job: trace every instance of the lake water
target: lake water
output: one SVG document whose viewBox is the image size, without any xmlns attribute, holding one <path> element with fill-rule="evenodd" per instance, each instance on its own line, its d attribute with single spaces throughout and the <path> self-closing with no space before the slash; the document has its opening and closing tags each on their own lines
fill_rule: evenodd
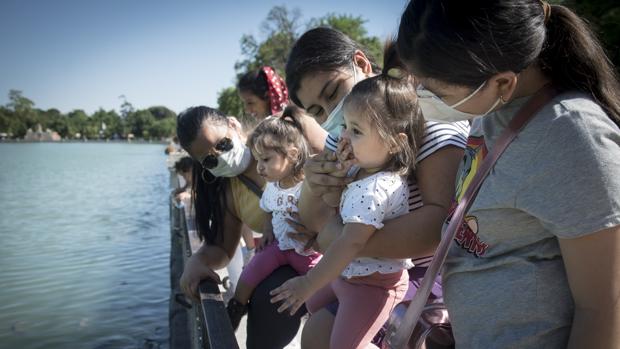
<svg viewBox="0 0 620 349">
<path fill-rule="evenodd" d="M 44 144 L 0 144 L 0 349 L 168 348 L 169 251 L 170 241 L 168 196 L 169 192 L 169 174 L 165 163 L 164 146 L 149 144 L 64 143 Z"/>
</svg>

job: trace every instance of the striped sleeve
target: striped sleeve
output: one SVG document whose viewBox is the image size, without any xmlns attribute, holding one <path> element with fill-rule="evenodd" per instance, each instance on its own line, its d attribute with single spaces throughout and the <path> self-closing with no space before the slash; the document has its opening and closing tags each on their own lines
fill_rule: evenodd
<svg viewBox="0 0 620 349">
<path fill-rule="evenodd" d="M 462 149 L 466 148 L 467 140 L 469 132 L 469 124 L 467 121 L 463 121 L 454 123 L 441 123 L 429 121 L 425 121 L 425 133 L 422 145 L 418 153 L 416 161 L 420 162 L 441 148 L 448 146 L 455 146 Z"/>
<path fill-rule="evenodd" d="M 331 135 L 333 134 L 328 134 L 327 138 L 325 142 L 325 148 L 333 152 L 336 152 L 339 140 L 339 137 L 335 136 Z"/>
<path fill-rule="evenodd" d="M 467 143 L 467 139 L 469 132 L 469 123 L 465 121 L 453 123 L 442 123 L 427 121 L 425 123 L 425 133 L 423 143 L 418 153 L 416 161 L 420 162 L 441 148 L 448 146 L 454 146 L 465 149 Z M 325 148 L 335 152 L 339 141 L 339 137 L 328 134 L 325 144 Z"/>
<path fill-rule="evenodd" d="M 452 123 L 440 123 L 427 121 L 425 125 L 426 126 L 425 133 L 424 142 L 421 147 L 416 160 L 418 163 L 442 148 L 448 146 L 455 146 L 461 148 L 465 148 L 467 143 L 467 139 L 469 131 L 469 124 L 467 121 Z M 423 206 L 420 190 L 414 181 L 409 181 L 409 208 L 410 212 Z"/>
<path fill-rule="evenodd" d="M 414 267 L 428 267 L 430 264 L 433 258 L 433 256 L 428 256 L 424 257 L 415 259 L 411 259 L 412 263 L 416 266 Z"/>
<path fill-rule="evenodd" d="M 423 143 L 418 153 L 417 162 L 420 162 L 437 151 L 447 146 L 454 146 L 465 149 L 469 132 L 469 123 L 465 121 L 453 123 L 440 123 L 428 121 L 425 124 L 425 135 Z M 415 181 L 409 180 L 409 213 L 423 206 L 423 204 L 420 191 Z M 421 267 L 428 266 L 432 260 L 432 256 L 429 256 L 411 260 L 416 267 Z"/>
</svg>

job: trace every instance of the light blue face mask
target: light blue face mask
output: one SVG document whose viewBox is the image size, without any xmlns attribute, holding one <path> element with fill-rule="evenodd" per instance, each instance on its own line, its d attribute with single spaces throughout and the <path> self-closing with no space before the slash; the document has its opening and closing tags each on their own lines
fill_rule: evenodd
<svg viewBox="0 0 620 349">
<path fill-rule="evenodd" d="M 344 101 L 348 93 L 347 93 L 330 113 L 325 121 L 320 126 L 335 138 L 338 138 L 341 132 L 344 121 L 344 114 L 343 107 Z M 354 82 L 354 86 L 357 82 L 357 72 L 354 64 L 352 64 L 353 76 Z"/>
</svg>

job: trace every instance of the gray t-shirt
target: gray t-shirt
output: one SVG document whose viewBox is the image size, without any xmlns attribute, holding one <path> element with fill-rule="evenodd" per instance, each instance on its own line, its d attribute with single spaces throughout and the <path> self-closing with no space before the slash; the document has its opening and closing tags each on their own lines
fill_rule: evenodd
<svg viewBox="0 0 620 349">
<path fill-rule="evenodd" d="M 570 333 L 574 307 L 557 238 L 569 239 L 583 236 L 620 224 L 620 130 L 596 103 L 582 93 L 564 93 L 544 107 L 509 146 L 489 174 L 452 245 L 443 271 L 444 293 L 458 348 L 562 348 L 566 346 Z M 457 188 L 457 195 L 461 195 L 487 150 L 491 149 L 507 124 L 528 98 L 522 98 L 485 117 L 474 120 Z"/>
</svg>

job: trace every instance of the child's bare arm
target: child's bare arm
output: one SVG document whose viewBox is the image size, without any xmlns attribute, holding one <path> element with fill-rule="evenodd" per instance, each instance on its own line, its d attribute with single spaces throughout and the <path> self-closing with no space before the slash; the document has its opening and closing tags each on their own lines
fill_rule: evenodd
<svg viewBox="0 0 620 349">
<path fill-rule="evenodd" d="M 310 282 L 316 290 L 321 288 L 339 276 L 349 263 L 355 259 L 363 248 L 368 240 L 376 230 L 374 226 L 358 223 L 347 223 L 344 227 L 342 235 L 328 248 L 320 262 L 316 266 L 308 272 L 307 276 Z"/>
<path fill-rule="evenodd" d="M 287 281 L 279 287 L 269 292 L 272 296 L 271 303 L 285 301 L 278 307 L 278 312 L 282 312 L 289 308 L 292 315 L 304 304 L 304 302 L 308 299 L 317 291 L 339 276 L 343 269 L 356 257 L 375 230 L 375 227 L 368 225 L 356 223 L 350 223 L 345 225 L 343 233 L 328 249 L 319 263 L 305 275 L 291 279 Z"/>
</svg>

